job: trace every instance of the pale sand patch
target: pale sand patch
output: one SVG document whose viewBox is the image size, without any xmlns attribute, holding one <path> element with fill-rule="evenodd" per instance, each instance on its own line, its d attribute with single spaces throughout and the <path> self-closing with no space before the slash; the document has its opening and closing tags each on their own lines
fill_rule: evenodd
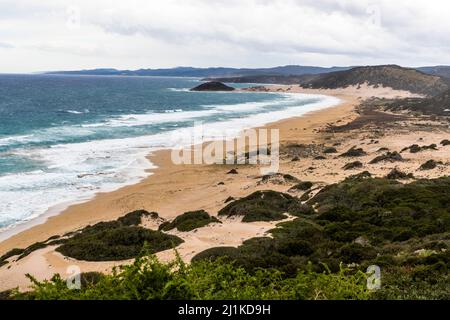
<svg viewBox="0 0 450 320">
<path fill-rule="evenodd" d="M 22 248 L 38 241 L 42 241 L 54 235 L 61 235 L 101 221 L 113 220 L 133 210 L 140 209 L 158 212 L 164 219 L 171 219 L 186 211 L 203 209 L 214 215 L 225 206 L 224 202 L 230 195 L 237 198 L 245 196 L 255 191 L 269 189 L 286 192 L 291 185 L 259 184 L 260 172 L 258 166 L 188 165 L 175 165 L 170 161 L 170 150 L 163 150 L 150 155 L 151 159 L 159 168 L 151 171 L 155 174 L 135 185 L 128 186 L 113 192 L 98 194 L 93 200 L 72 206 L 58 215 L 50 218 L 43 224 L 37 225 L 0 243 L 0 255 L 13 248 Z M 421 163 L 431 158 L 445 162 L 449 161 L 450 147 L 439 147 L 439 151 L 428 151 L 416 154 L 403 153 L 409 161 L 398 163 L 383 163 L 376 165 L 366 164 L 376 156 L 378 148 L 387 147 L 393 151 L 399 151 L 405 147 L 415 143 L 422 145 L 436 143 L 449 137 L 447 129 L 436 132 L 404 132 L 399 128 L 378 138 L 378 144 L 371 145 L 368 132 L 326 134 L 319 131 L 330 124 L 341 125 L 352 121 L 358 116 L 353 110 L 361 99 L 380 95 L 384 97 L 411 96 L 411 94 L 384 88 L 375 89 L 368 87 L 333 90 L 307 90 L 292 86 L 272 86 L 270 90 L 277 91 L 296 92 L 333 95 L 343 101 L 340 105 L 271 124 L 265 127 L 280 129 L 281 144 L 296 143 L 330 145 L 334 140 L 342 143 L 337 147 L 339 154 L 356 145 L 364 148 L 370 154 L 357 159 L 363 162 L 366 169 L 378 176 L 383 176 L 396 166 L 407 172 L 411 172 L 420 177 L 435 177 L 450 173 L 448 166 L 429 171 L 416 172 Z M 29 283 L 23 274 L 31 273 L 41 280 L 50 278 L 55 272 L 64 275 L 67 267 L 74 264 L 80 266 L 83 272 L 94 271 L 107 272 L 114 266 L 125 262 L 82 262 L 66 258 L 55 252 L 53 246 L 35 252 L 18 262 L 14 262 L 0 268 L 0 290 L 18 286 L 25 290 Z M 238 246 L 246 239 L 263 235 L 275 225 L 275 223 L 247 223 L 226 219 L 222 225 L 216 224 L 204 227 L 192 232 L 172 232 L 186 240 L 177 249 L 184 260 L 189 261 L 197 253 L 211 247 L 220 246 Z M 291 174 L 302 180 L 330 183 L 337 182 L 362 170 L 353 170 L 345 171 L 341 168 L 348 162 L 356 160 L 339 158 L 334 155 L 327 155 L 327 160 L 314 160 L 310 157 L 294 163 L 289 159 L 281 159 L 280 172 Z M 157 254 L 164 262 L 173 258 L 173 250 Z M 226 175 L 231 168 L 237 168 L 239 175 Z M 157 223 L 147 227 L 156 228 Z M 217 184 L 224 181 L 224 185 Z"/>
</svg>

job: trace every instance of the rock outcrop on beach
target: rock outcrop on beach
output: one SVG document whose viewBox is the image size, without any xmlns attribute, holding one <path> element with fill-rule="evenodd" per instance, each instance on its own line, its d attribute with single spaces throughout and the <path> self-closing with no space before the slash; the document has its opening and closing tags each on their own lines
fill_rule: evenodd
<svg viewBox="0 0 450 320">
<path fill-rule="evenodd" d="M 206 82 L 199 85 L 191 89 L 191 91 L 233 91 L 236 89 L 235 88 L 228 86 L 221 82 L 215 81 L 209 81 L 211 82 Z"/>
</svg>

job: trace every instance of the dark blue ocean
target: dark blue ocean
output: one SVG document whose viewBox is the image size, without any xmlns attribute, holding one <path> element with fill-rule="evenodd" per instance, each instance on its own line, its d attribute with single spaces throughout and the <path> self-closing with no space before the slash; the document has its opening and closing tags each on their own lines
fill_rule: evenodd
<svg viewBox="0 0 450 320">
<path fill-rule="evenodd" d="M 145 170 L 152 166 L 144 157 L 156 149 L 178 146 L 182 142 L 172 139 L 174 131 L 182 134 L 197 121 L 202 121 L 206 127 L 238 131 L 243 129 L 294 116 L 332 104 L 337 102 L 330 97 L 276 93 L 243 93 L 191 92 L 187 90 L 199 84 L 199 80 L 190 78 L 83 76 L 42 75 L 0 75 L 0 230 L 7 228 L 42 215 L 50 208 L 59 204 L 88 198 L 100 191 L 112 190 L 124 185 L 136 182 L 146 176 Z"/>
</svg>

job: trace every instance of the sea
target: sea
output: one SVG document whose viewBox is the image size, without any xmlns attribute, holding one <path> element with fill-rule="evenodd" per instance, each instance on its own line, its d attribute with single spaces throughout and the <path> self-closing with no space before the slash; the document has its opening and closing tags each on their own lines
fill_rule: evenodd
<svg viewBox="0 0 450 320">
<path fill-rule="evenodd" d="M 241 130 L 296 116 L 336 104 L 339 100 L 328 96 L 282 93 L 254 92 L 192 92 L 188 90 L 200 83 L 200 79 L 192 78 L 106 76 L 40 75 L 5 75 L 0 75 L 0 233 L 42 216 L 50 210 L 64 203 L 74 203 L 91 198 L 98 192 L 112 191 L 126 185 L 136 183 L 149 175 L 154 165 L 145 158 L 155 150 L 177 147 L 189 141 L 173 137 L 186 137 L 194 124 L 201 122 L 206 127 L 233 132 L 237 135 Z M 232 84 L 236 87 L 248 87 L 254 84 Z"/>
</svg>

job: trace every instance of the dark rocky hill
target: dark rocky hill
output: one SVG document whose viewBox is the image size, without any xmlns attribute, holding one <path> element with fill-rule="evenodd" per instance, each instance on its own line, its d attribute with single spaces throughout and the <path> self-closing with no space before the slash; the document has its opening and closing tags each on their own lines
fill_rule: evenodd
<svg viewBox="0 0 450 320">
<path fill-rule="evenodd" d="M 211 82 L 206 82 L 199 85 L 191 89 L 191 91 L 232 91 L 236 89 L 232 87 L 226 85 L 221 82 L 213 81 L 209 81 Z"/>
<path fill-rule="evenodd" d="M 243 77 L 221 78 L 215 80 L 227 82 L 256 83 L 297 84 L 307 88 L 324 89 L 331 89 L 342 88 L 350 86 L 361 85 L 365 83 L 369 85 L 389 87 L 399 90 L 405 90 L 420 94 L 431 96 L 437 95 L 449 89 L 448 81 L 438 76 L 426 74 L 415 69 L 405 68 L 394 65 L 383 65 L 377 66 L 356 67 L 348 70 L 333 72 L 322 74 L 294 76 L 281 76 L 265 75 Z"/>
<path fill-rule="evenodd" d="M 304 86 L 312 88 L 328 88 L 332 89 L 367 83 L 368 85 L 390 87 L 399 90 L 405 90 L 426 95 L 436 95 L 443 92 L 449 88 L 446 82 L 440 77 L 423 73 L 414 69 L 405 68 L 394 65 L 385 65 L 383 66 L 375 66 L 359 67 L 346 71 L 335 72 L 321 75 L 316 78 L 305 82 Z"/>
</svg>

